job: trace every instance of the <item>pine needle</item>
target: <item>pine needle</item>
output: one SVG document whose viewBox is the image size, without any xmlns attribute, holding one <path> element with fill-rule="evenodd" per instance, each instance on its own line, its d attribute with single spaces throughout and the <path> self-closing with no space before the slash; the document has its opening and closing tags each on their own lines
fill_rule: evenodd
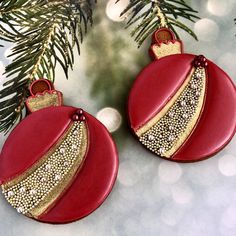
<svg viewBox="0 0 236 236">
<path fill-rule="evenodd" d="M 67 78 L 68 76 L 68 71 L 73 68 L 74 60 L 73 48 L 76 47 L 80 53 L 80 45 L 92 22 L 94 1 L 90 0 L 2 0 L 0 3 L 0 41 L 10 42 L 14 44 L 10 57 L 15 57 L 12 61 L 6 68 L 5 75 L 8 79 L 0 93 L 0 132 L 8 132 L 16 122 L 20 120 L 23 116 L 23 111 L 25 107 L 25 101 L 28 96 L 28 87 L 32 81 L 42 78 L 46 78 L 54 82 L 55 78 L 55 68 L 58 63 L 62 68 Z"/>
<path fill-rule="evenodd" d="M 197 15 L 198 12 L 189 6 L 187 4 L 184 0 L 130 0 L 130 2 L 126 8 L 121 15 L 127 15 L 128 20 L 127 23 L 127 28 L 135 24 L 135 26 L 131 33 L 138 45 L 140 47 L 145 40 L 151 35 L 153 34 L 155 30 L 161 27 L 168 27 L 175 30 L 175 27 L 180 28 L 190 34 L 193 38 L 197 40 L 197 37 L 193 31 L 180 20 L 186 19 L 192 22 L 199 18 Z"/>
</svg>

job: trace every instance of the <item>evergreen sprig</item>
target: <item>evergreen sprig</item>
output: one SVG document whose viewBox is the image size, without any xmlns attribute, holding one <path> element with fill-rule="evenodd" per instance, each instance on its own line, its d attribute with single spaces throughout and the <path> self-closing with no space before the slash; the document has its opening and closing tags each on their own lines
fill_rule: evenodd
<svg viewBox="0 0 236 236">
<path fill-rule="evenodd" d="M 175 29 L 176 27 L 182 29 L 191 35 L 195 39 L 197 40 L 197 37 L 193 31 L 187 26 L 182 22 L 182 19 L 186 19 L 193 22 L 197 19 L 200 19 L 197 15 L 198 12 L 192 8 L 183 0 L 131 0 L 127 7 L 122 13 L 122 15 L 128 15 L 127 27 L 128 27 L 139 22 L 135 27 L 131 33 L 140 47 L 145 40 L 145 39 L 153 33 L 157 28 L 164 27 L 168 27 L 173 30 L 178 38 L 179 38 L 178 34 Z"/>
<path fill-rule="evenodd" d="M 236 17 L 234 20 L 236 26 Z"/>
<path fill-rule="evenodd" d="M 0 3 L 0 40 L 15 43 L 10 56 L 14 58 L 10 64 L 6 68 L 5 76 L 7 77 L 7 82 L 4 83 L 4 87 L 0 92 L 0 132 L 8 132 L 16 122 L 22 118 L 25 101 L 28 96 L 28 87 L 32 81 L 45 77 L 53 82 L 55 78 L 55 68 L 57 64 L 60 64 L 68 78 L 68 70 L 73 68 L 74 60 L 73 48 L 76 47 L 80 54 L 80 43 L 82 43 L 84 34 L 86 34 L 88 28 L 92 23 L 93 10 L 94 1 L 90 0 L 2 0 Z"/>
</svg>

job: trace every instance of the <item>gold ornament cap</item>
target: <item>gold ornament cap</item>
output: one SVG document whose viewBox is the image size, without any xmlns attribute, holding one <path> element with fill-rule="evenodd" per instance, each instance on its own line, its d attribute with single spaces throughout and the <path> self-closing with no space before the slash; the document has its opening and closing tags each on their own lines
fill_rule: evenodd
<svg viewBox="0 0 236 236">
<path fill-rule="evenodd" d="M 154 33 L 152 37 L 152 44 L 150 48 L 150 53 L 154 60 L 157 60 L 163 57 L 170 55 L 179 54 L 183 53 L 183 44 L 181 40 L 176 39 L 174 32 L 167 28 L 161 28 L 154 32 Z"/>
<path fill-rule="evenodd" d="M 63 96 L 61 92 L 56 90 L 55 90 L 53 85 L 49 80 L 45 79 L 35 80 L 30 86 L 29 89 L 31 95 L 26 101 L 26 105 L 28 109 L 30 112 L 34 112 L 41 109 L 52 106 L 61 106 L 63 103 Z"/>
</svg>

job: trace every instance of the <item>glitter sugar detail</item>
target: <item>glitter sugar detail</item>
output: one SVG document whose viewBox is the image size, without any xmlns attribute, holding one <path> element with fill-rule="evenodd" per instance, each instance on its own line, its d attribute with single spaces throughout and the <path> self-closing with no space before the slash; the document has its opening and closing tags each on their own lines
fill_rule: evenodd
<svg viewBox="0 0 236 236">
<path fill-rule="evenodd" d="M 39 94 L 29 97 L 26 102 L 27 106 L 31 112 L 34 112 L 41 109 L 51 106 L 60 106 L 62 103 L 62 95 L 60 92 L 51 90 L 52 91 L 46 91 L 42 94 Z"/>
<path fill-rule="evenodd" d="M 172 42 L 171 41 L 167 43 L 169 44 L 164 43 L 160 44 L 155 44 L 151 47 L 154 54 L 157 60 L 161 58 L 169 55 L 180 54 L 182 50 L 181 46 L 181 42 L 176 41 Z"/>
<path fill-rule="evenodd" d="M 195 67 L 189 77 L 189 81 L 186 80 L 184 84 L 177 93 L 180 93 L 167 104 L 168 108 L 169 109 L 165 109 L 159 113 L 147 124 L 139 130 L 137 132 L 141 143 L 145 145 L 148 149 L 157 154 L 163 157 L 170 158 L 180 147 L 188 137 L 191 133 L 195 126 L 199 117 L 203 106 L 205 94 L 206 80 L 206 75 L 205 68 L 200 65 Z"/>
<path fill-rule="evenodd" d="M 49 154 L 43 163 L 29 174 L 26 178 L 22 179 L 8 188 L 8 185 L 2 186 L 3 192 L 8 202 L 20 213 L 35 216 L 43 213 L 61 193 L 70 182 L 84 159 L 87 145 L 87 134 L 85 122 L 79 121 L 75 121 L 66 135 L 61 142 L 52 153 Z"/>
</svg>

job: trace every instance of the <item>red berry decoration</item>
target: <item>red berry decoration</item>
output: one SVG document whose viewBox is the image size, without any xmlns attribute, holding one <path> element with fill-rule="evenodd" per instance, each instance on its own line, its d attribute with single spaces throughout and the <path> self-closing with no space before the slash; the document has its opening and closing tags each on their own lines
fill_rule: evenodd
<svg viewBox="0 0 236 236">
<path fill-rule="evenodd" d="M 20 213 L 42 222 L 53 223 L 66 223 L 74 221 L 86 216 L 92 212 L 101 205 L 111 191 L 117 175 L 118 165 L 118 160 L 116 147 L 110 135 L 105 127 L 95 118 L 81 109 L 61 105 L 62 99 L 62 94 L 57 91 L 48 89 L 48 81 L 46 80 L 39 80 L 40 89 L 37 88 L 37 83 L 34 83 L 34 87 L 33 91 L 40 91 L 28 98 L 26 105 L 32 113 L 16 126 L 9 136 L 2 150 L 0 157 L 0 184 L 5 197 L 10 204 Z M 45 87 L 47 91 L 41 91 Z"/>
<path fill-rule="evenodd" d="M 83 109 L 78 109 L 76 112 L 76 114 L 80 115 L 79 116 L 83 115 Z"/>
<path fill-rule="evenodd" d="M 128 102 L 128 112 L 131 128 L 142 144 L 148 149 L 159 156 L 173 161 L 184 162 L 191 162 L 203 160 L 215 154 L 225 147 L 235 134 L 236 128 L 236 93 L 235 86 L 227 74 L 215 64 L 207 59 L 202 55 L 198 56 L 182 53 L 182 42 L 175 39 L 173 32 L 165 28 L 157 30 L 153 36 L 153 43 L 150 49 L 150 53 L 154 60 L 153 62 L 144 68 L 142 72 L 138 75 L 131 90 Z M 167 35 L 167 30 L 173 37 L 167 40 L 163 35 Z"/>
<path fill-rule="evenodd" d="M 81 115 L 79 119 L 81 120 L 79 121 L 85 121 L 86 119 L 87 118 L 83 115 Z"/>
<path fill-rule="evenodd" d="M 73 113 L 72 120 L 75 121 L 79 121 L 80 120 L 80 116 L 76 113 L 74 115 Z"/>
</svg>

